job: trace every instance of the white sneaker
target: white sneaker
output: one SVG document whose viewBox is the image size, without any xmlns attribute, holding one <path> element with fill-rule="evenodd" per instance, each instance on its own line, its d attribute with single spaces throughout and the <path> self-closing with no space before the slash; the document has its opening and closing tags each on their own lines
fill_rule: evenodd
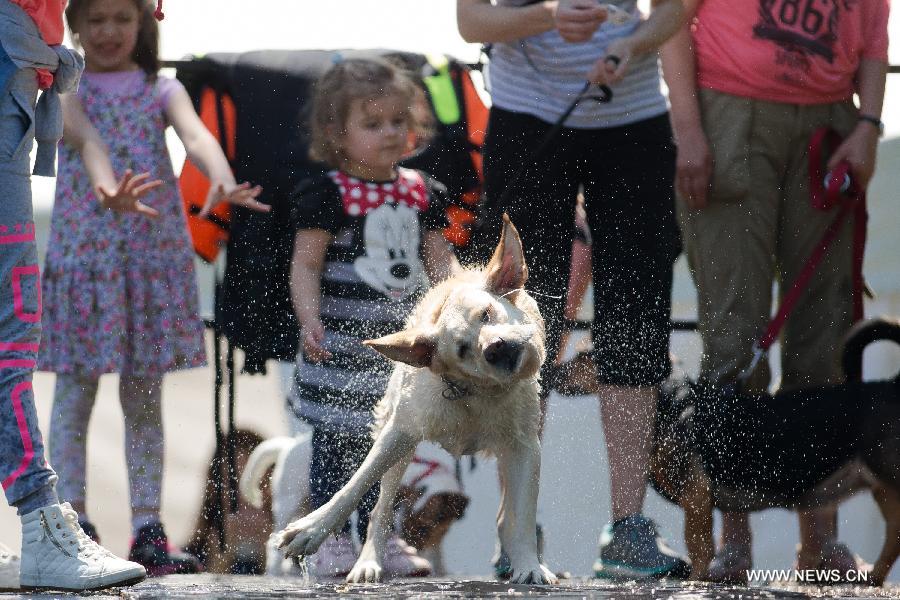
<svg viewBox="0 0 900 600">
<path fill-rule="evenodd" d="M 19 556 L 15 554 L 7 547 L 0 543 L 0 592 L 7 591 L 18 590 L 20 586 L 19 580 L 20 576 L 20 561 Z"/>
<path fill-rule="evenodd" d="M 384 574 L 388 577 L 426 577 L 432 574 L 432 565 L 428 560 L 420 556 L 415 548 L 406 544 L 399 536 L 395 535 L 388 539 L 382 564 Z"/>
<path fill-rule="evenodd" d="M 349 533 L 343 533 L 335 536 L 328 536 L 315 554 L 309 557 L 309 567 L 310 575 L 320 578 L 342 578 L 349 574 L 356 562 L 358 557 L 353 541 Z"/>
<path fill-rule="evenodd" d="M 20 583 L 24 590 L 68 590 L 75 591 L 104 589 L 110 587 L 131 585 L 143 580 L 147 575 L 143 566 L 121 559 L 93 541 L 84 533 L 78 523 L 78 516 L 68 503 L 44 507 L 22 516 L 23 534 Z"/>
</svg>

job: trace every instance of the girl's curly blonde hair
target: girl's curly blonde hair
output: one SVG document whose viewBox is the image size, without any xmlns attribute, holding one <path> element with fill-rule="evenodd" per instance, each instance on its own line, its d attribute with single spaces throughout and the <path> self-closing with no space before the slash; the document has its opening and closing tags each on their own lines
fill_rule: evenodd
<svg viewBox="0 0 900 600">
<path fill-rule="evenodd" d="M 342 59 L 329 69 L 317 82 L 313 103 L 310 127 L 311 135 L 309 154 L 310 158 L 324 163 L 332 168 L 344 167 L 346 157 L 340 146 L 340 140 L 346 132 L 346 124 L 352 104 L 359 100 L 368 101 L 396 95 L 402 98 L 406 107 L 409 129 L 423 137 L 427 134 L 427 126 L 415 120 L 412 108 L 415 102 L 422 98 L 423 92 L 404 71 L 385 60 L 374 58 L 358 59 Z"/>
</svg>

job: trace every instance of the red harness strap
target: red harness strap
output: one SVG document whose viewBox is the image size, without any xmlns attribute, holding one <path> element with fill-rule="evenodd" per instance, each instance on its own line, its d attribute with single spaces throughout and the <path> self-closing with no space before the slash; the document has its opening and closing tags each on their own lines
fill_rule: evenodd
<svg viewBox="0 0 900 600">
<path fill-rule="evenodd" d="M 866 240 L 867 212 L 866 208 L 865 191 L 859 189 L 850 175 L 850 164 L 846 161 L 841 162 L 831 171 L 826 184 L 824 171 L 828 154 L 841 143 L 842 137 L 831 128 L 822 128 L 815 132 L 809 141 L 809 176 L 810 200 L 813 207 L 819 210 L 828 211 L 837 207 L 837 213 L 815 249 L 807 260 L 801 272 L 786 295 L 779 310 L 769 323 L 765 332 L 756 344 L 754 360 L 744 372 L 747 376 L 774 342 L 829 247 L 837 236 L 844 221 L 852 212 L 854 216 L 854 232 L 852 264 L 853 292 L 853 319 L 858 322 L 863 316 L 862 294 L 863 290 L 862 264 Z"/>
<path fill-rule="evenodd" d="M 416 487 L 425 479 L 431 475 L 441 467 L 440 463 L 436 461 L 419 458 L 418 456 L 413 456 L 411 462 L 415 464 L 426 465 L 427 467 L 422 473 L 410 482 L 409 487 Z"/>
</svg>

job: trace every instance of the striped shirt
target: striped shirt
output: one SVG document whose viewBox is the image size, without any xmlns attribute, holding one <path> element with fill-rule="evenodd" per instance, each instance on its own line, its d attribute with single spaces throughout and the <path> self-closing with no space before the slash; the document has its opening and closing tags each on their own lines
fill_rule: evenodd
<svg viewBox="0 0 900 600">
<path fill-rule="evenodd" d="M 554 30 L 512 42 L 494 44 L 491 49 L 487 76 L 493 105 L 509 111 L 529 114 L 550 123 L 555 122 L 582 89 L 587 74 L 612 41 L 630 35 L 641 22 L 635 0 L 616 0 L 611 2 L 632 14 L 632 19 L 621 25 L 603 23 L 590 41 L 582 43 L 568 43 Z M 586 129 L 604 128 L 625 125 L 661 115 L 667 111 L 667 103 L 661 89 L 661 80 L 657 52 L 632 59 L 623 80 L 612 86 L 613 98 L 608 104 L 589 99 L 582 100 L 564 124 L 568 127 Z M 529 4 L 529 0 L 496 0 L 498 5 L 518 6 Z"/>
<path fill-rule="evenodd" d="M 327 251 L 321 281 L 320 317 L 325 331 L 324 345 L 333 357 L 324 363 L 310 363 L 299 353 L 289 403 L 298 417 L 316 426 L 366 435 L 371 422 L 371 410 L 384 393 L 394 365 L 388 359 L 361 344 L 362 340 L 380 337 L 400 330 L 428 283 L 421 257 L 421 243 L 426 231 L 445 227 L 446 195 L 443 186 L 414 170 L 401 168 L 395 181 L 367 182 L 335 170 L 302 183 L 292 203 L 292 223 L 295 229 L 322 229 L 332 234 L 333 239 Z"/>
</svg>

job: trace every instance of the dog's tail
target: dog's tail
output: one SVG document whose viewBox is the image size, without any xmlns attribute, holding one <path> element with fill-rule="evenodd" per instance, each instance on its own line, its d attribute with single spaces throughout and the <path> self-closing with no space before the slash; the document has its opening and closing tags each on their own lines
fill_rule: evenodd
<svg viewBox="0 0 900 600">
<path fill-rule="evenodd" d="M 863 353 L 867 345 L 876 341 L 892 341 L 900 346 L 900 321 L 886 318 L 875 318 L 861 321 L 852 327 L 845 338 L 842 360 L 842 366 L 847 382 L 862 382 Z M 900 372 L 896 378 L 900 379 Z"/>
<path fill-rule="evenodd" d="M 268 470 L 275 465 L 279 456 L 284 449 L 293 445 L 296 441 L 291 437 L 277 437 L 264 441 L 253 450 L 248 459 L 240 479 L 239 486 L 240 494 L 253 506 L 260 509 L 263 505 L 263 497 L 261 487 L 262 480 Z"/>
</svg>

